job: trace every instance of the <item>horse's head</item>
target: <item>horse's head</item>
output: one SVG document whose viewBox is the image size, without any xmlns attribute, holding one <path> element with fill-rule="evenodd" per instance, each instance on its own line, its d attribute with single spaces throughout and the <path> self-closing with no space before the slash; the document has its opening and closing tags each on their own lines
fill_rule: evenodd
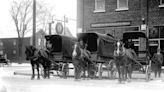
<svg viewBox="0 0 164 92">
<path fill-rule="evenodd" d="M 118 40 L 115 45 L 115 54 L 118 55 L 123 55 L 124 52 L 125 54 L 125 50 L 124 43 L 119 40 Z"/>
<path fill-rule="evenodd" d="M 80 56 L 81 54 L 81 52 L 80 47 L 78 42 L 74 44 L 73 47 L 72 57 L 74 58 Z"/>
<path fill-rule="evenodd" d="M 34 56 L 34 53 L 36 49 L 34 46 L 26 46 L 25 55 L 26 53 L 26 60 L 30 60 L 31 57 Z"/>
</svg>

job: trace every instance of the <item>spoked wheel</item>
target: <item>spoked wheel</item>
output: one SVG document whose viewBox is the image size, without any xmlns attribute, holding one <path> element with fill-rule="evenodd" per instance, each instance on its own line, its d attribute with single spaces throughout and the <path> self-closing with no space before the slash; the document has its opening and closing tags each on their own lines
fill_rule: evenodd
<svg viewBox="0 0 164 92">
<path fill-rule="evenodd" d="M 62 64 L 59 64 L 59 67 L 57 71 L 57 75 L 60 77 L 66 78 L 69 74 L 69 69 L 68 64 L 64 63 L 60 63 Z"/>
<path fill-rule="evenodd" d="M 62 73 L 63 75 L 62 70 L 62 64 L 60 64 L 59 63 L 58 68 L 56 71 L 58 76 L 61 77 L 62 77 Z"/>
</svg>

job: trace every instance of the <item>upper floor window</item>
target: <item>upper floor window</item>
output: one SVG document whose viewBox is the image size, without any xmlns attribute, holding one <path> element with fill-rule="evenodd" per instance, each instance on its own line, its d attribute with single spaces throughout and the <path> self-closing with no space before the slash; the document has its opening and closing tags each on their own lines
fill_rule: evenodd
<svg viewBox="0 0 164 92">
<path fill-rule="evenodd" d="M 16 40 L 14 40 L 13 43 L 14 46 L 16 46 Z"/>
<path fill-rule="evenodd" d="M 0 42 L 0 46 L 3 46 L 3 42 L 1 40 Z"/>
<path fill-rule="evenodd" d="M 164 0 L 160 0 L 160 4 L 159 7 L 164 7 Z"/>
<path fill-rule="evenodd" d="M 128 0 L 117 0 L 117 7 L 116 11 L 127 10 L 128 10 Z"/>
<path fill-rule="evenodd" d="M 95 11 L 93 12 L 105 12 L 105 0 L 95 0 Z"/>
</svg>

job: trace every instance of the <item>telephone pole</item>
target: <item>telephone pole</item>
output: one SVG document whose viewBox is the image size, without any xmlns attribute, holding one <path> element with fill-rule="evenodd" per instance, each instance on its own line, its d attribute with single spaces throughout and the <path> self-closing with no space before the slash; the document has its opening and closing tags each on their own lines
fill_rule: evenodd
<svg viewBox="0 0 164 92">
<path fill-rule="evenodd" d="M 36 30 L 36 0 L 33 0 L 33 34 L 32 45 L 35 46 L 36 38 L 36 34 L 35 36 Z"/>
</svg>

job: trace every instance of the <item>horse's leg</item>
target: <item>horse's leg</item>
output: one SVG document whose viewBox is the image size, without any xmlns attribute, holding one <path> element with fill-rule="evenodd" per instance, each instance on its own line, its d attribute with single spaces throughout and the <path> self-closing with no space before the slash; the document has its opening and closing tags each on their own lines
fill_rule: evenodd
<svg viewBox="0 0 164 92">
<path fill-rule="evenodd" d="M 48 79 L 50 79 L 50 65 L 49 63 L 47 68 L 48 74 Z"/>
<path fill-rule="evenodd" d="M 38 78 L 37 78 L 39 81 L 40 77 L 39 68 L 39 64 L 36 64 L 37 66 Z"/>
<path fill-rule="evenodd" d="M 74 71 L 74 75 L 75 79 L 78 79 L 78 69 L 76 65 L 74 65 L 75 69 Z"/>
<path fill-rule="evenodd" d="M 46 68 L 44 64 L 43 67 L 43 71 L 44 73 L 43 78 L 46 78 Z"/>
<path fill-rule="evenodd" d="M 121 77 L 120 66 L 117 66 L 118 73 L 119 77 L 118 80 L 120 84 L 121 82 Z"/>
<path fill-rule="evenodd" d="M 155 66 L 154 73 L 155 75 L 155 79 L 157 76 L 157 66 Z"/>
<path fill-rule="evenodd" d="M 129 83 L 131 81 L 132 77 L 132 70 L 133 72 L 132 68 L 132 64 L 128 66 L 130 67 L 128 68 L 129 72 L 129 80 L 130 78 Z"/>
<path fill-rule="evenodd" d="M 123 71 L 124 69 L 123 74 L 123 81 L 125 82 L 127 79 L 127 75 L 128 73 L 127 68 L 129 68 L 125 65 L 124 64 L 124 68 Z"/>
<path fill-rule="evenodd" d="M 81 69 L 80 65 L 77 65 L 76 68 L 76 73 L 77 79 L 80 79 L 81 77 Z"/>
<path fill-rule="evenodd" d="M 121 83 L 123 81 L 124 83 L 125 75 L 125 67 L 124 66 L 120 66 L 120 72 L 121 76 L 120 74 L 121 79 Z"/>
<path fill-rule="evenodd" d="M 31 80 L 33 80 L 35 76 L 35 68 L 34 70 L 35 67 L 33 62 L 31 61 L 32 73 Z"/>
<path fill-rule="evenodd" d="M 127 77 L 128 73 L 128 66 L 124 66 L 124 80 L 125 82 L 128 78 L 128 75 Z"/>
<path fill-rule="evenodd" d="M 161 65 L 159 65 L 158 70 L 158 76 L 160 79 L 161 75 Z"/>
</svg>

